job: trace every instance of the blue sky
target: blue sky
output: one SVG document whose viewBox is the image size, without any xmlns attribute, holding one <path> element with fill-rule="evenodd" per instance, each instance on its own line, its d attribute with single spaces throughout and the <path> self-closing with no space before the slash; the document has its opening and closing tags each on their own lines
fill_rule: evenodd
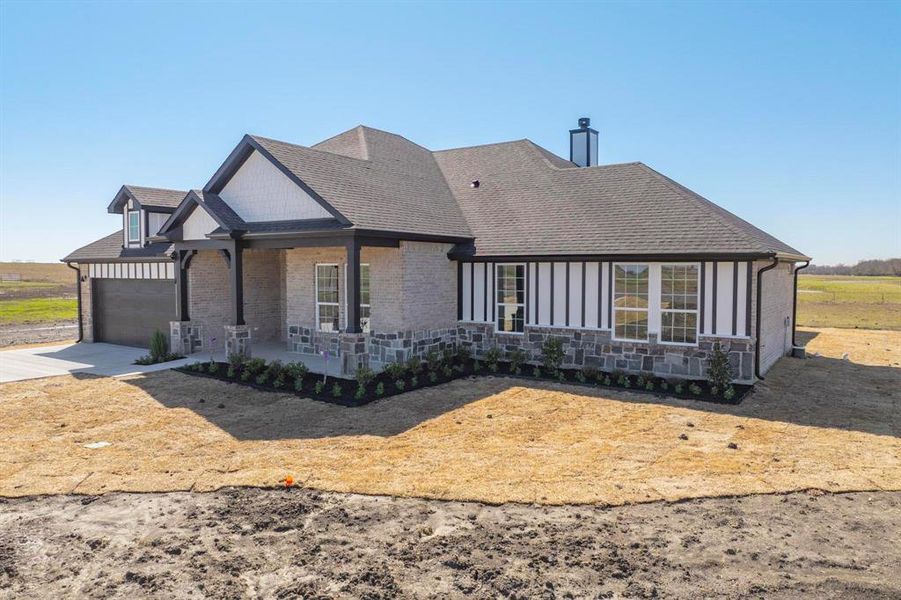
<svg viewBox="0 0 901 600">
<path fill-rule="evenodd" d="M 118 229 L 119 221 L 104 210 L 122 183 L 184 189 L 203 186 L 245 132 L 308 145 L 361 123 L 401 134 L 433 150 L 527 137 L 564 157 L 568 155 L 568 129 L 584 114 L 600 132 L 601 163 L 641 160 L 826 264 L 901 254 L 901 3 L 809 3 L 463 4 L 118 3 L 4 2 L 0 13 L 0 259 L 57 260 L 71 250 Z"/>
</svg>

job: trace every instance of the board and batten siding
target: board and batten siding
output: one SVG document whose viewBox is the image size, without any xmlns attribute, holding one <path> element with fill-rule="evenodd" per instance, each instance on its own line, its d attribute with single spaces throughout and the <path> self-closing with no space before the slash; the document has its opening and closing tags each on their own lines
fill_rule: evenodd
<svg viewBox="0 0 901 600">
<path fill-rule="evenodd" d="M 85 265 L 89 277 L 96 279 L 174 279 L 174 262 L 124 262 L 122 263 L 93 263 Z"/>
<path fill-rule="evenodd" d="M 461 262 L 458 268 L 460 284 L 458 315 L 460 322 L 493 323 L 496 315 L 495 280 L 496 264 L 526 264 L 525 314 L 527 326 L 612 330 L 613 319 L 613 290 L 611 284 L 616 261 L 587 261 L 528 262 L 524 263 Z M 708 261 L 688 263 L 640 263 L 649 265 L 649 332 L 660 334 L 660 269 L 663 264 L 698 264 L 700 278 L 698 317 L 700 335 L 743 338 L 751 336 L 751 263 L 744 261 Z"/>
</svg>

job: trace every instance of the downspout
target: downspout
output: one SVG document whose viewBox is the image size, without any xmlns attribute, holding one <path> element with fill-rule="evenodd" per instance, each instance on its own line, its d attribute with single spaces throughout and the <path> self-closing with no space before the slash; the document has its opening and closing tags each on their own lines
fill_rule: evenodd
<svg viewBox="0 0 901 600">
<path fill-rule="evenodd" d="M 796 267 L 794 271 L 794 285 L 793 304 L 792 327 L 792 345 L 793 349 L 798 346 L 796 341 L 797 305 L 798 281 L 798 272 L 808 267 L 811 261 L 807 260 L 802 267 Z"/>
<path fill-rule="evenodd" d="M 76 272 L 77 307 L 78 323 L 78 336 L 76 343 L 81 342 L 83 338 L 83 326 L 82 303 L 82 298 L 80 268 L 78 267 L 73 267 L 70 262 L 66 262 L 65 265 Z"/>
<path fill-rule="evenodd" d="M 760 357 L 762 312 L 761 308 L 762 296 L 762 277 L 763 273 L 776 267 L 779 259 L 774 256 L 771 264 L 758 270 L 757 275 L 756 306 L 756 329 L 755 352 L 755 375 L 757 379 L 762 380 L 766 379 L 760 374 Z"/>
</svg>

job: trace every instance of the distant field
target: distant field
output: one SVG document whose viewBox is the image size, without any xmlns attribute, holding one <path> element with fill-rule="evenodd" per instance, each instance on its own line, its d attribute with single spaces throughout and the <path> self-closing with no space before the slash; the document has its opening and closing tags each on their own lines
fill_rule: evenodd
<svg viewBox="0 0 901 600">
<path fill-rule="evenodd" d="M 30 298 L 17 300 L 0 300 L 0 324 L 46 323 L 73 320 L 77 317 L 77 304 L 75 298 Z"/>
<path fill-rule="evenodd" d="M 901 330 L 901 277 L 867 277 L 806 275 L 801 273 L 798 284 L 798 324 L 803 326 Z"/>
<path fill-rule="evenodd" d="M 74 271 L 61 263 L 8 263 L 0 263 L 0 321 L 0 325 L 43 324 L 75 320 L 77 316 L 76 309 L 76 288 Z"/>
</svg>

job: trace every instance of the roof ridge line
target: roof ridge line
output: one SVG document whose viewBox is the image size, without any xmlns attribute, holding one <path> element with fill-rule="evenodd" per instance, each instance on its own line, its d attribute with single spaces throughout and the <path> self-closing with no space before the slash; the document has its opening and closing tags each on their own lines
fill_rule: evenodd
<svg viewBox="0 0 901 600">
<path fill-rule="evenodd" d="M 478 148 L 519 143 L 524 142 L 531 142 L 526 138 L 521 138 L 519 139 L 511 140 L 507 141 L 473 145 L 460 147 L 437 150 L 430 150 L 433 154 Z"/>
<path fill-rule="evenodd" d="M 279 143 L 314 152 L 344 159 L 367 163 L 372 163 L 372 160 L 368 158 L 363 159 L 332 152 L 312 147 L 276 139 L 252 134 L 246 134 L 253 139 L 262 139 L 267 141 Z"/>
</svg>

